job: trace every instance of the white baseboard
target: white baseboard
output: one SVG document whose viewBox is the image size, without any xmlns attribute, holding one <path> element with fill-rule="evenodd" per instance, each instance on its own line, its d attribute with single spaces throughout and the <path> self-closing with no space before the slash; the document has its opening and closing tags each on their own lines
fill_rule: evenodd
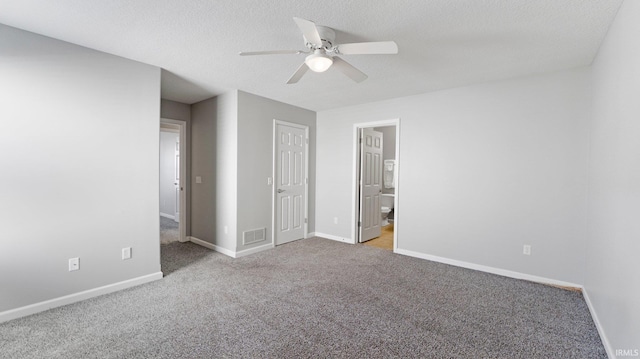
<svg viewBox="0 0 640 359">
<path fill-rule="evenodd" d="M 160 212 L 160 216 L 163 217 L 170 219 L 175 221 L 175 215 L 172 215 Z"/>
<path fill-rule="evenodd" d="M 605 348 L 608 358 L 615 359 L 614 351 L 606 335 L 603 327 L 602 327 L 597 314 L 588 294 L 586 288 L 583 288 L 582 291 L 583 296 L 586 302 L 595 325 L 597 329 L 602 342 Z"/>
<path fill-rule="evenodd" d="M 239 251 L 235 253 L 235 257 L 233 258 L 238 258 L 246 256 L 252 254 L 264 251 L 270 249 L 274 248 L 273 244 L 272 243 L 269 243 L 255 247 Z"/>
<path fill-rule="evenodd" d="M 316 232 L 310 232 L 309 234 L 308 232 L 305 238 L 311 238 L 317 236 Z"/>
<path fill-rule="evenodd" d="M 314 232 L 314 234 L 315 236 L 324 238 L 340 242 L 345 243 L 353 244 L 353 240 L 350 238 L 344 238 L 328 234 L 318 232 Z"/>
<path fill-rule="evenodd" d="M 582 289 L 583 285 L 548 278 L 502 269 L 483 265 L 446 258 L 398 248 L 394 251 L 395 253 L 423 259 L 469 269 L 471 269 L 494 274 L 512 278 L 526 280 L 540 283 L 566 287 L 573 287 Z"/>
<path fill-rule="evenodd" d="M 237 258 L 260 252 L 269 249 L 273 248 L 273 244 L 271 243 L 266 244 L 256 247 L 236 252 L 216 245 L 206 241 L 199 239 L 195 237 L 188 237 L 190 241 L 194 243 L 228 256 L 233 258 Z"/>
<path fill-rule="evenodd" d="M 52 299 L 3 312 L 0 312 L 0 323 L 45 311 L 54 308 L 70 304 L 91 298 L 125 289 L 153 281 L 158 280 L 163 278 L 163 272 L 157 272 L 151 274 L 91 289 Z"/>
<path fill-rule="evenodd" d="M 218 246 L 209 242 L 200 239 L 189 235 L 188 239 L 192 242 L 199 245 L 226 255 L 233 257 L 234 252 Z"/>
</svg>

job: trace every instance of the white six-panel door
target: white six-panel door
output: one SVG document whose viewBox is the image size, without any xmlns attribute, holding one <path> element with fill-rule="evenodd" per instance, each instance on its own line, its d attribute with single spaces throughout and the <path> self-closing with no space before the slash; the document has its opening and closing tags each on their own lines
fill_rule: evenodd
<svg viewBox="0 0 640 359">
<path fill-rule="evenodd" d="M 368 128 L 364 128 L 361 135 L 360 166 L 360 213 L 359 224 L 360 226 L 359 241 L 363 242 L 380 236 L 381 232 L 381 211 L 380 196 L 382 192 L 382 144 L 383 134 Z"/>
<path fill-rule="evenodd" d="M 275 198 L 276 203 L 275 228 L 275 244 L 281 244 L 304 238 L 305 232 L 306 198 L 306 153 L 307 149 L 306 142 L 306 129 L 276 123 L 275 168 L 275 187 L 276 191 Z"/>
</svg>

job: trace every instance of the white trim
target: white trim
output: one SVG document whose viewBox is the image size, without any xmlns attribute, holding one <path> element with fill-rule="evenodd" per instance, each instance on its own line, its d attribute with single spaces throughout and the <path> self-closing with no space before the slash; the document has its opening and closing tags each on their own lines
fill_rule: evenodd
<svg viewBox="0 0 640 359">
<path fill-rule="evenodd" d="M 180 186 L 183 190 L 180 197 L 179 220 L 177 221 L 179 224 L 179 242 L 185 242 L 189 241 L 186 235 L 187 230 L 186 226 L 187 220 L 187 198 L 190 194 L 190 190 L 187 169 L 187 162 L 189 154 L 187 150 L 187 122 L 182 120 L 177 120 L 165 118 L 161 118 L 160 123 L 177 125 L 179 128 L 180 154 Z M 175 220 L 175 215 L 170 217 L 164 216 Z M 165 131 L 167 129 L 161 129 L 161 131 Z"/>
<path fill-rule="evenodd" d="M 311 232 L 307 234 L 307 238 L 315 237 L 317 236 L 316 232 Z"/>
<path fill-rule="evenodd" d="M 233 258 L 235 258 L 235 251 L 230 250 L 216 245 L 206 241 L 197 238 L 192 236 L 189 236 L 189 241 L 204 247 L 215 251 Z"/>
<path fill-rule="evenodd" d="M 235 257 L 233 258 L 238 258 L 253 254 L 264 251 L 268 249 L 272 249 L 274 247 L 272 243 L 268 243 L 259 246 L 235 252 Z"/>
<path fill-rule="evenodd" d="M 180 133 L 179 129 L 170 128 L 162 127 L 161 125 L 161 132 L 174 133 Z"/>
<path fill-rule="evenodd" d="M 400 120 L 398 117 L 396 127 L 396 139 L 395 162 L 395 178 L 394 201 L 394 230 L 393 247 L 394 253 L 398 248 L 398 221 L 400 209 L 399 202 L 400 193 L 399 189 L 400 167 L 400 139 L 401 131 Z"/>
<path fill-rule="evenodd" d="M 393 248 L 394 252 L 397 250 L 398 240 L 397 236 L 399 231 L 399 192 L 400 182 L 399 178 L 400 160 L 400 136 L 401 122 L 400 118 L 394 119 L 370 122 L 358 123 L 353 124 L 354 139 L 353 142 L 353 165 L 354 163 L 352 183 L 353 184 L 352 203 L 352 236 L 351 243 L 356 244 L 358 240 L 358 226 L 359 216 L 358 212 L 359 190 L 359 186 L 358 182 L 360 166 L 359 161 L 360 150 L 359 141 L 359 130 L 363 128 L 369 128 L 390 126 L 394 126 L 396 130 L 396 151 L 395 156 L 397 177 L 396 178 L 394 205 L 394 235 Z"/>
<path fill-rule="evenodd" d="M 276 195 L 277 172 L 276 165 L 277 161 L 276 157 L 277 143 L 277 125 L 283 125 L 305 130 L 305 209 L 305 221 L 302 240 L 303 239 L 309 238 L 308 230 L 309 222 L 309 157 L 310 140 L 309 133 L 310 133 L 309 126 L 301 124 L 275 119 L 273 119 L 273 131 L 272 138 L 273 140 L 272 147 L 272 227 L 271 236 L 274 248 L 277 244 L 276 231 L 276 214 L 277 210 Z"/>
<path fill-rule="evenodd" d="M 170 219 L 175 221 L 175 216 L 173 215 L 168 214 L 161 212 L 160 211 L 160 216 L 166 218 Z"/>
<path fill-rule="evenodd" d="M 607 354 L 609 358 L 616 358 L 614 351 L 606 334 L 603 327 L 602 327 L 595 309 L 591 301 L 586 288 L 582 288 L 582 293 L 591 315 L 600 337 Z"/>
<path fill-rule="evenodd" d="M 398 248 L 393 252 L 395 253 L 409 256 L 432 261 L 469 269 L 485 272 L 512 278 L 519 279 L 545 284 L 567 287 L 573 287 L 582 289 L 583 285 L 548 278 L 522 273 L 473 263 L 446 258 Z"/>
<path fill-rule="evenodd" d="M 189 241 L 204 247 L 215 251 L 233 258 L 238 258 L 257 253 L 274 247 L 272 243 L 268 243 L 263 245 L 251 248 L 236 252 L 216 245 L 206 241 L 191 236 L 188 237 Z"/>
<path fill-rule="evenodd" d="M 163 278 L 163 272 L 158 272 L 99 287 L 48 300 L 18 308 L 2 312 L 0 312 L 0 323 L 45 311 L 54 308 L 70 304 L 117 291 L 143 284 Z"/>
<path fill-rule="evenodd" d="M 313 233 L 316 237 L 320 237 L 344 243 L 355 244 L 355 243 L 352 238 L 345 238 L 333 235 L 317 232 Z"/>
<path fill-rule="evenodd" d="M 352 182 L 353 186 L 352 201 L 352 238 L 352 244 L 357 244 L 358 236 L 359 227 L 358 229 L 359 215 L 358 211 L 359 201 L 359 195 L 360 187 L 359 183 L 360 159 L 360 124 L 354 124 L 354 130 L 353 151 L 354 161 L 353 159 L 354 168 Z"/>
</svg>

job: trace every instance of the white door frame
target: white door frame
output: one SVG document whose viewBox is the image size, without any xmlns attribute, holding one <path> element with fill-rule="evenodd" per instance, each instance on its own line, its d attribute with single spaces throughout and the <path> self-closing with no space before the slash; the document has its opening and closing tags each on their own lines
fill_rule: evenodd
<svg viewBox="0 0 640 359">
<path fill-rule="evenodd" d="M 273 121 L 273 133 L 272 138 L 273 142 L 272 155 L 272 175 L 270 183 L 272 187 L 272 229 L 271 233 L 272 243 L 272 247 L 276 247 L 276 222 L 277 202 L 276 183 L 278 183 L 277 164 L 277 125 L 284 125 L 305 130 L 305 166 L 304 170 L 305 174 L 305 187 L 304 191 L 305 199 L 304 213 L 305 217 L 303 239 L 308 238 L 308 218 L 309 198 L 308 194 L 309 184 L 309 126 L 275 119 Z"/>
<path fill-rule="evenodd" d="M 358 226 L 359 216 L 359 201 L 360 187 L 359 182 L 360 160 L 360 147 L 359 143 L 360 129 L 365 128 L 392 126 L 396 126 L 396 149 L 395 153 L 396 167 L 397 172 L 400 168 L 400 118 L 394 119 L 353 124 L 353 177 L 352 181 L 353 185 L 352 202 L 352 232 L 353 244 L 359 243 L 359 230 Z M 400 182 L 398 174 L 395 186 L 394 207 L 394 231 L 393 252 L 397 252 L 398 246 L 399 218 L 399 186 Z"/>
<path fill-rule="evenodd" d="M 186 200 L 189 193 L 189 189 L 187 185 L 187 170 L 186 166 L 188 153 L 187 152 L 187 139 L 186 134 L 187 126 L 186 121 L 163 118 L 161 118 L 159 123 L 164 124 L 176 125 L 179 127 L 180 155 L 180 180 L 179 186 L 181 189 L 181 193 L 179 207 L 179 241 L 184 242 L 188 241 L 186 234 L 187 213 L 186 208 Z"/>
</svg>

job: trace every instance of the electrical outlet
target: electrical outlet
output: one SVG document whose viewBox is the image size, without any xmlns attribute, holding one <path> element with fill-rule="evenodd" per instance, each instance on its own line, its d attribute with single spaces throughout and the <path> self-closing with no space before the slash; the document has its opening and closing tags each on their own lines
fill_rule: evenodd
<svg viewBox="0 0 640 359">
<path fill-rule="evenodd" d="M 122 249 L 122 260 L 132 259 L 131 258 L 132 254 L 131 247 L 127 247 Z"/>
<path fill-rule="evenodd" d="M 75 271 L 80 269 L 79 266 L 79 258 L 70 258 L 68 262 L 69 270 L 70 271 Z"/>
<path fill-rule="evenodd" d="M 338 224 L 338 217 L 334 217 L 334 224 Z"/>
<path fill-rule="evenodd" d="M 529 245 L 524 245 L 523 248 L 523 254 L 526 255 L 531 255 L 531 246 Z"/>
</svg>

